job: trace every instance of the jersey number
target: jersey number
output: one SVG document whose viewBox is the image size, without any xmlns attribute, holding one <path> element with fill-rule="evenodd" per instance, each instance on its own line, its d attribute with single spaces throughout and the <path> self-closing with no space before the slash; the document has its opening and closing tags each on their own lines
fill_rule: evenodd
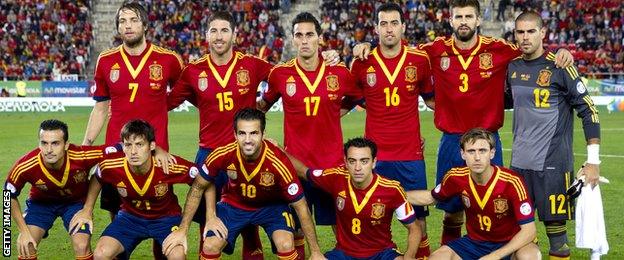
<svg viewBox="0 0 624 260">
<path fill-rule="evenodd" d="M 283 212 L 282 215 L 285 218 L 287 226 L 293 228 L 294 228 L 294 219 L 292 215 L 288 212 Z"/>
<path fill-rule="evenodd" d="M 459 91 L 462 92 L 467 92 L 469 87 L 468 85 L 468 81 L 469 79 L 467 74 L 465 73 L 461 73 L 459 79 L 462 81 L 460 86 L 459 87 Z"/>
<path fill-rule="evenodd" d="M 385 89 L 384 87 L 384 91 L 386 99 L 386 106 L 388 107 L 395 106 L 395 107 L 399 105 L 400 101 L 400 97 L 397 92 L 398 92 L 398 87 L 393 87 L 391 91 L 390 87 L 386 87 Z"/>
<path fill-rule="evenodd" d="M 135 206 L 135 208 L 140 209 L 141 209 L 141 205 L 145 205 L 145 210 L 151 210 L 151 208 L 150 204 L 148 200 L 132 200 L 132 202 Z"/>
<path fill-rule="evenodd" d="M 232 96 L 232 92 L 230 91 L 226 91 L 228 92 L 218 93 L 216 95 L 217 100 L 218 98 L 219 104 L 219 110 L 220 112 L 232 110 L 234 106 L 234 102 Z"/>
<path fill-rule="evenodd" d="M 479 222 L 481 230 L 490 231 L 491 227 L 491 219 L 487 216 L 483 216 L 479 214 L 478 213 Z"/>
<path fill-rule="evenodd" d="M 316 116 L 317 114 L 320 101 L 320 97 L 318 96 L 312 96 L 310 97 L 306 97 L 305 96 L 304 101 L 306 105 L 306 116 Z M 313 109 L 312 107 L 313 105 Z"/>
<path fill-rule="evenodd" d="M 132 90 L 131 96 L 130 97 L 129 102 L 134 102 L 139 85 L 138 83 L 129 83 L 129 89 Z"/>
<path fill-rule="evenodd" d="M 565 200 L 565 196 L 562 194 L 554 194 L 549 196 L 549 199 L 551 207 L 551 213 L 552 215 L 561 214 L 566 214 L 566 209 L 564 208 Z M 559 203 L 558 209 L 557 206 L 557 200 Z"/>
<path fill-rule="evenodd" d="M 256 188 L 255 186 L 251 184 L 241 183 L 242 195 L 243 197 L 254 198 L 256 197 Z"/>
<path fill-rule="evenodd" d="M 361 232 L 361 221 L 357 218 L 353 218 L 352 221 L 352 233 L 355 234 L 360 234 Z"/>
<path fill-rule="evenodd" d="M 548 102 L 548 100 L 550 93 L 548 89 L 541 89 L 537 88 L 532 92 L 534 93 L 535 101 L 535 106 L 538 108 L 547 108 L 551 106 Z"/>
</svg>

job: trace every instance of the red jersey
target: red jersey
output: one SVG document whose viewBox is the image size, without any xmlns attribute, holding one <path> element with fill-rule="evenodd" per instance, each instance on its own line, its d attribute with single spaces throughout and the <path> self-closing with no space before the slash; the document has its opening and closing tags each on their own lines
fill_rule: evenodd
<svg viewBox="0 0 624 260">
<path fill-rule="evenodd" d="M 351 70 L 361 89 L 366 102 L 366 119 L 365 136 L 375 142 L 378 147 L 378 159 L 393 161 L 423 160 L 423 152 L 421 148 L 421 139 L 418 107 L 420 94 L 429 99 L 433 94 L 433 87 L 431 81 L 431 73 L 429 59 L 424 51 L 402 47 L 401 53 L 393 58 L 385 58 L 378 47 L 373 50 L 367 60 L 355 60 Z"/>
<path fill-rule="evenodd" d="M 361 190 L 353 187 L 347 169 L 343 167 L 322 170 L 312 170 L 307 173 L 308 178 L 313 184 L 331 195 L 335 201 L 337 233 L 337 243 L 336 248 L 342 250 L 352 257 L 367 258 L 389 248 L 397 248 L 392 240 L 391 227 L 393 211 L 395 212 L 398 220 L 405 224 L 413 223 L 416 219 L 413 207 L 407 202 L 406 195 L 399 182 L 390 180 L 373 173 L 373 180 L 369 187 Z"/>
<path fill-rule="evenodd" d="M 17 161 L 8 175 L 6 183 L 6 189 L 11 191 L 12 197 L 17 197 L 26 183 L 30 183 L 31 187 L 29 197 L 30 200 L 41 202 L 73 202 L 84 201 L 86 198 L 89 180 L 89 174 L 90 169 L 102 160 L 106 151 L 111 152 L 116 152 L 117 148 L 113 147 L 97 146 L 78 146 L 70 144 L 65 156 L 64 162 L 60 170 L 55 170 L 47 168 L 44 164 L 39 148 L 32 150 Z"/>
<path fill-rule="evenodd" d="M 266 81 L 272 65 L 267 62 L 252 56 L 243 54 L 235 51 L 233 57 L 227 64 L 220 66 L 214 65 L 209 55 L 205 55 L 201 58 L 191 63 L 183 70 L 182 75 L 167 98 L 168 108 L 173 109 L 182 103 L 185 99 L 192 103 L 198 108 L 200 120 L 199 141 L 200 147 L 213 149 L 230 143 L 234 141 L 234 136 L 232 126 L 232 121 L 237 111 L 243 108 L 256 107 L 256 92 L 261 81 Z"/>
<path fill-rule="evenodd" d="M 288 158 L 279 148 L 269 142 L 263 141 L 261 155 L 256 161 L 248 162 L 243 159 L 239 147 L 236 142 L 215 149 L 207 158 L 203 169 L 202 176 L 209 180 L 214 180 L 221 171 L 227 172 L 228 182 L 223 188 L 221 201 L 243 210 L 256 210 L 268 205 L 275 204 L 296 202 L 304 196 L 302 187 Z"/>
<path fill-rule="evenodd" d="M 527 194 L 527 190 L 523 180 L 519 175 L 509 169 L 494 166 L 494 172 L 487 184 L 483 186 L 475 183 L 470 176 L 470 171 L 467 167 L 453 168 L 447 173 L 442 181 L 432 192 L 434 199 L 442 201 L 458 195 L 461 195 L 466 214 L 466 227 L 468 235 L 472 240 L 494 242 L 508 242 L 520 229 L 520 225 L 534 221 L 533 205 Z"/>
<path fill-rule="evenodd" d="M 199 172 L 198 168 L 192 163 L 182 158 L 175 156 L 177 163 L 169 166 L 169 174 L 165 174 L 162 168 L 156 166 L 154 157 L 152 160 L 152 166 L 148 173 L 144 175 L 139 175 L 131 172 L 130 167 L 123 153 L 118 153 L 113 156 L 109 156 L 97 166 L 97 177 L 100 182 L 110 184 L 116 188 L 121 198 L 121 210 L 122 210 L 135 216 L 147 219 L 155 219 L 168 216 L 181 215 L 181 209 L 178 204 L 178 200 L 173 190 L 173 184 L 180 183 L 185 183 L 190 184 Z"/>
<path fill-rule="evenodd" d="M 439 37 L 433 42 L 419 46 L 429 54 L 434 78 L 435 103 L 434 120 L 436 127 L 443 132 L 454 134 L 462 134 L 475 127 L 482 127 L 495 132 L 503 125 L 504 117 L 504 90 L 507 67 L 510 61 L 522 54 L 516 46 L 499 39 L 479 35 L 476 46 L 471 49 L 463 50 L 456 47 L 452 37 Z"/>
<path fill-rule="evenodd" d="M 120 46 L 101 53 L 96 64 L 94 79 L 96 83 L 93 92 L 94 100 L 99 101 L 110 100 L 110 117 L 107 128 L 106 137 L 106 143 L 112 143 L 120 141 L 120 131 L 124 124 L 133 119 L 141 119 L 146 121 L 155 128 L 156 140 L 157 145 L 167 150 L 168 144 L 166 94 L 168 86 L 172 86 L 179 76 L 183 66 L 180 56 L 174 52 L 149 43 L 144 52 L 137 56 L 130 55 Z"/>
<path fill-rule="evenodd" d="M 276 66 L 269 75 L 268 90 L 263 94 L 263 99 L 271 105 L 281 97 L 284 111 L 284 144 L 287 151 L 300 160 L 306 165 L 321 168 L 330 168 L 341 164 L 343 160 L 342 149 L 343 140 L 340 119 L 340 113 L 342 102 L 344 96 L 359 96 L 359 92 L 354 84 L 354 80 L 347 68 L 342 64 L 334 66 L 326 66 L 322 58 L 316 71 L 306 71 L 301 68 L 297 61 L 294 59 L 286 63 Z"/>
</svg>

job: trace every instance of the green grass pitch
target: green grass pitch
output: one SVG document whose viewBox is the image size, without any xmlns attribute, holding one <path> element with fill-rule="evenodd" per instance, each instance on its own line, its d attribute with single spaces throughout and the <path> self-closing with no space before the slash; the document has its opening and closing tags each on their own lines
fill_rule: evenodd
<svg viewBox="0 0 624 260">
<path fill-rule="evenodd" d="M 624 163 L 624 113 L 607 114 L 605 110 L 601 110 L 602 138 L 601 153 L 602 157 L 601 174 L 610 179 L 611 184 L 601 186 L 610 251 L 604 259 L 624 259 L 624 247 L 621 242 L 624 238 L 624 227 L 618 212 L 624 204 L 624 199 L 620 194 L 624 180 L 619 169 Z M 37 126 L 43 119 L 56 118 L 67 122 L 70 128 L 70 142 L 79 144 L 82 140 L 91 108 L 68 108 L 65 113 L 0 113 L 2 128 L 0 132 L 0 177 L 4 180 L 11 166 L 21 155 L 37 146 Z M 171 152 L 193 161 L 197 148 L 198 117 L 195 111 L 187 112 L 171 113 L 169 125 Z M 50 232 L 50 236 L 39 244 L 39 259 L 69 259 L 73 257 L 73 251 L 67 234 L 59 218 Z M 433 125 L 433 112 L 421 112 L 421 131 L 426 140 L 425 154 L 429 188 L 434 186 L 436 154 L 440 133 Z M 345 139 L 363 134 L 365 112 L 353 112 L 342 119 L 343 128 Z M 428 232 L 433 251 L 439 247 L 442 212 L 430 206 L 431 215 L 428 219 Z M 576 167 L 585 160 L 585 144 L 580 120 L 576 119 L 574 145 L 576 153 L 575 162 Z M 269 113 L 268 118 L 267 137 L 282 141 L 282 113 Z M 500 131 L 504 149 L 505 165 L 509 165 L 511 140 L 511 113 L 507 111 L 505 125 Z M 97 208 L 94 213 L 95 226 L 92 247 L 94 247 L 102 231 L 109 222 L 108 213 Z M 329 227 L 317 227 L 322 250 L 327 251 L 334 247 L 335 239 Z M 198 233 L 198 224 L 193 224 L 189 236 L 188 259 L 197 259 Z M 588 250 L 574 249 L 574 223 L 569 223 L 568 232 L 571 239 L 572 259 L 589 259 Z M 151 259 L 151 241 L 145 241 L 133 252 L 132 259 Z M 393 226 L 393 239 L 402 249 L 406 247 L 405 230 L 396 220 Z M 538 233 L 542 254 L 547 256 L 547 241 L 543 225 L 538 224 Z M 12 260 L 17 258 L 16 240 L 18 233 L 14 223 L 12 229 Z M 266 259 L 274 259 L 266 236 L 262 233 Z M 175 189 L 182 205 L 188 187 L 180 185 Z M 239 238 L 236 253 L 231 256 L 224 255 L 224 259 L 240 259 L 240 248 L 241 242 Z M 20 198 L 23 210 L 29 186 L 22 191 Z M 101 143 L 104 135 L 100 134 L 97 144 Z"/>
</svg>

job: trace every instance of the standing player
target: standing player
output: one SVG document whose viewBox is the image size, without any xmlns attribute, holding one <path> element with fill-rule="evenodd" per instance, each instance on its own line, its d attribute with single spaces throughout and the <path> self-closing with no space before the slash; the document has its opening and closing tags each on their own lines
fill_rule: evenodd
<svg viewBox="0 0 624 260">
<path fill-rule="evenodd" d="M 144 120 L 133 120 L 124 125 L 121 134 L 124 154 L 119 153 L 109 156 L 97 166 L 95 178 L 91 180 L 87 198 L 83 208 L 74 216 L 71 222 L 71 228 L 80 227 L 86 223 L 92 228 L 92 214 L 94 205 L 103 183 L 114 185 L 122 200 L 121 209 L 117 215 L 104 231 L 96 246 L 94 254 L 97 259 L 110 259 L 122 253 L 125 259 L 129 258 L 135 247 L 145 239 L 152 238 L 160 244 L 172 230 L 176 229 L 181 219 L 180 214 L 181 210 L 173 190 L 173 184 L 180 183 L 191 183 L 199 171 L 194 164 L 176 156 L 177 163 L 170 165 L 169 173 L 165 174 L 163 169 L 157 166 L 153 154 L 156 146 L 155 137 L 155 130 Z M 185 252 L 182 246 L 174 248 L 165 256 L 169 259 L 185 259 Z"/>
<path fill-rule="evenodd" d="M 490 162 L 495 156 L 495 140 L 493 134 L 483 128 L 474 128 L 460 138 L 461 154 L 465 161 L 467 166 L 450 169 L 440 184 L 432 191 L 414 191 L 408 193 L 408 198 L 411 203 L 422 205 L 426 205 L 460 196 L 466 212 L 466 221 L 467 236 L 451 241 L 437 250 L 431 255 L 430 259 L 511 259 L 540 259 L 541 255 L 536 244 L 531 242 L 536 238 L 536 229 L 532 204 L 521 177 L 512 171 L 493 164 Z"/>
<path fill-rule="evenodd" d="M 298 254 L 294 247 L 293 232 L 294 222 L 288 203 L 294 208 L 299 218 L 311 249 L 313 259 L 322 258 L 310 214 L 301 186 L 287 157 L 279 148 L 263 139 L 266 121 L 263 113 L 256 109 L 245 108 L 236 113 L 234 127 L 236 142 L 218 148 L 207 158 L 201 174 L 202 178 L 197 178 L 188 194 L 183 217 L 180 228 L 172 233 L 167 239 L 164 246 L 165 252 L 178 245 L 186 246 L 186 237 L 191 219 L 198 207 L 200 200 L 207 188 L 207 201 L 206 236 L 201 255 L 201 259 L 219 259 L 223 250 L 228 254 L 233 253 L 237 236 L 244 227 L 252 225 L 261 225 L 273 240 L 279 259 L 296 259 Z M 227 171 L 228 182 L 225 187 L 221 202 L 215 204 L 215 177 Z"/>
<path fill-rule="evenodd" d="M 513 170 L 523 175 L 527 183 L 530 196 L 535 203 L 540 219 L 544 222 L 550 245 L 549 253 L 552 259 L 569 259 L 570 253 L 566 231 L 566 221 L 574 218 L 573 203 L 566 195 L 566 190 L 574 179 L 573 172 L 572 134 L 573 130 L 573 108 L 577 111 L 579 116 L 583 121 L 583 127 L 587 144 L 588 158 L 583 170 L 588 182 L 595 186 L 599 176 L 599 158 L 600 126 L 597 111 L 577 71 L 573 66 L 562 69 L 556 68 L 554 64 L 554 54 L 544 50 L 542 41 L 545 36 L 546 29 L 539 14 L 532 12 L 523 12 L 515 21 L 515 38 L 523 53 L 522 59 L 514 60 L 509 66 L 507 74 L 508 90 L 512 92 L 514 103 L 513 130 L 514 134 L 511 164 Z"/>
<path fill-rule="evenodd" d="M 376 158 L 377 150 L 376 143 L 364 138 L 354 138 L 344 143 L 344 156 L 345 166 L 320 170 L 309 169 L 298 160 L 291 157 L 299 176 L 310 181 L 317 187 L 329 193 L 335 202 L 337 223 L 337 242 L 336 247 L 324 255 L 329 259 L 395 259 L 401 255 L 392 240 L 391 228 L 392 218 L 392 212 L 396 213 L 397 219 L 408 229 L 406 258 L 414 259 L 422 233 L 419 225 L 415 223 L 416 216 L 413 207 L 407 201 L 405 193 L 399 182 L 388 179 L 372 172 L 378 162 Z"/>
<path fill-rule="evenodd" d="M 78 146 L 68 143 L 68 128 L 65 123 L 57 120 L 45 120 L 39 126 L 39 148 L 33 150 L 18 160 L 9 173 L 5 185 L 5 190 L 11 191 L 11 215 L 18 227 L 19 235 L 17 240 L 18 252 L 18 259 L 37 259 L 37 246 L 42 238 L 46 237 L 48 231 L 52 226 L 57 217 L 61 217 L 65 228 L 69 231 L 69 222 L 74 215 L 82 206 L 87 195 L 88 183 L 88 173 L 91 168 L 103 159 L 103 147 L 96 147 Z M 81 227 L 70 235 L 76 259 L 93 259 L 90 245 L 91 233 L 89 227 Z M 26 183 L 30 183 L 31 187 L 29 198 L 26 202 L 27 207 L 23 216 L 18 199 L 19 194 Z M 106 151 L 117 150 L 113 147 L 107 147 Z"/>
<path fill-rule="evenodd" d="M 504 117 L 503 105 L 506 68 L 510 61 L 522 54 L 517 47 L 502 40 L 477 34 L 481 21 L 479 0 L 452 0 L 451 5 L 451 15 L 450 22 L 453 29 L 453 36 L 439 37 L 432 42 L 418 47 L 427 53 L 430 59 L 434 83 L 434 109 L 434 123 L 439 130 L 443 132 L 438 150 L 436 183 L 440 183 L 445 173 L 453 167 L 466 165 L 460 156 L 459 141 L 462 134 L 475 127 L 482 127 L 494 133 L 497 151 L 502 151 L 498 130 L 503 125 Z M 461 227 L 464 217 L 459 197 L 436 205 L 446 211 L 443 223 L 442 245 L 461 236 Z M 567 50 L 559 50 L 557 66 L 569 66 L 572 62 L 572 56 Z M 503 165 L 502 152 L 494 154 L 493 164 Z M 367 48 L 355 47 L 354 54 L 361 56 L 368 53 Z"/>
<path fill-rule="evenodd" d="M 422 150 L 418 110 L 419 94 L 428 103 L 433 102 L 433 88 L 431 84 L 431 73 L 429 59 L 425 51 L 410 49 L 400 43 L 405 31 L 405 22 L 401 7 L 395 3 L 387 3 L 378 7 L 376 14 L 376 31 L 380 39 L 378 47 L 372 50 L 371 57 L 365 60 L 355 60 L 352 66 L 351 71 L 358 82 L 366 103 L 366 136 L 376 143 L 379 147 L 379 155 L 375 170 L 381 175 L 390 179 L 399 181 L 405 190 L 422 190 L 427 188 L 425 164 Z M 419 224 L 424 232 L 416 258 L 424 258 L 430 254 L 429 243 L 426 233 L 426 226 L 425 217 L 429 214 L 426 207 L 418 206 L 415 209 Z"/>
<path fill-rule="evenodd" d="M 341 111 L 343 97 L 350 96 L 356 99 L 359 93 L 354 84 L 354 80 L 347 68 L 342 64 L 334 66 L 326 66 L 323 59 L 319 54 L 319 36 L 321 32 L 320 23 L 311 13 L 303 12 L 298 14 L 292 22 L 294 47 L 297 48 L 297 57 L 284 64 L 276 66 L 269 75 L 269 87 L 258 104 L 259 109 L 267 111 L 281 96 L 284 110 L 284 144 L 287 151 L 305 164 L 315 168 L 330 168 L 341 164 L 342 156 L 340 152 L 342 141 L 342 132 L 340 122 L 341 115 L 347 111 Z M 305 190 L 306 196 L 314 207 L 315 220 L 318 225 L 335 225 L 335 214 L 332 201 L 328 195 L 306 184 Z M 300 256 L 304 256 L 305 251 L 303 237 L 299 233 L 296 242 Z"/>
</svg>

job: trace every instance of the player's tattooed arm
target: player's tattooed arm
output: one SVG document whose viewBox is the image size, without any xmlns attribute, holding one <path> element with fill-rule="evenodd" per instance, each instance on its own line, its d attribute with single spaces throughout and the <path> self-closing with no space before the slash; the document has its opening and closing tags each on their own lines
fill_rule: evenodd
<svg viewBox="0 0 624 260">
<path fill-rule="evenodd" d="M 409 203 L 413 205 L 424 206 L 431 205 L 436 203 L 436 201 L 431 194 L 431 192 L 427 190 L 412 190 L 406 192 Z"/>
<path fill-rule="evenodd" d="M 283 150 L 293 165 L 299 178 L 300 179 L 307 180 L 307 172 L 309 169 L 305 164 L 289 153 Z"/>
<path fill-rule="evenodd" d="M 291 205 L 294 209 L 301 223 L 301 227 L 303 231 L 309 247 L 311 254 L 310 259 L 325 259 L 322 254 L 319 246 L 315 229 L 307 203 L 305 197 L 303 197 L 295 202 L 291 203 Z"/>
<path fill-rule="evenodd" d="M 90 115 L 89 120 L 87 125 L 84 139 L 82 145 L 92 145 L 99 134 L 107 119 L 109 114 L 109 108 L 110 100 L 105 101 L 101 101 L 96 103 Z"/>
<path fill-rule="evenodd" d="M 422 237 L 422 231 L 420 226 L 414 221 L 412 223 L 404 225 L 408 231 L 407 245 L 407 249 L 404 256 L 404 259 L 415 259 L 415 256 Z"/>
</svg>

